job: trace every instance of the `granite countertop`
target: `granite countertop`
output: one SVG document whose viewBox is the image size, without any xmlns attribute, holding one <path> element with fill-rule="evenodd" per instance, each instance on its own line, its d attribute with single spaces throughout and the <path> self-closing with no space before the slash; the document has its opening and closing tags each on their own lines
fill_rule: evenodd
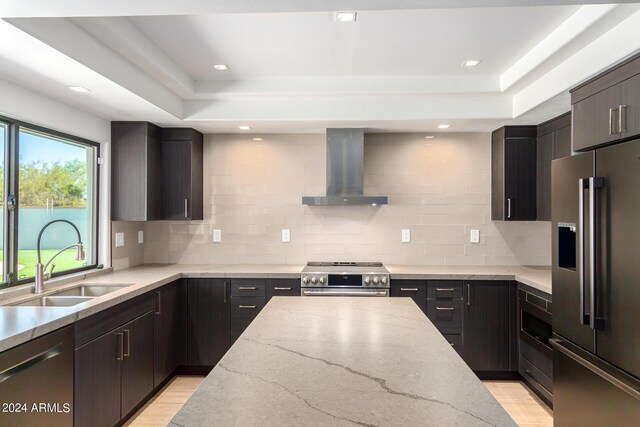
<svg viewBox="0 0 640 427">
<path fill-rule="evenodd" d="M 303 265 L 201 265 L 173 264 L 148 264 L 114 272 L 108 270 L 76 275 L 70 278 L 47 282 L 46 287 L 47 291 L 60 290 L 76 286 L 80 283 L 97 283 L 128 284 L 129 286 L 93 300 L 71 307 L 30 307 L 0 306 L 0 352 L 67 325 L 183 277 L 230 278 L 299 278 Z M 551 294 L 551 275 L 550 268 L 469 266 L 393 266 L 387 266 L 393 279 L 499 279 L 516 280 L 547 293 Z M 27 286 L 22 286 L 15 289 L 0 291 L 0 303 L 10 303 L 33 298 L 32 290 Z"/>
<path fill-rule="evenodd" d="M 313 298 L 275 297 L 261 312 L 208 376 L 169 424 L 173 426 L 232 425 L 251 426 L 315 425 L 332 426 L 356 425 L 367 426 L 404 425 L 445 426 L 515 426 L 514 422 L 418 307 L 409 298 Z"/>
</svg>

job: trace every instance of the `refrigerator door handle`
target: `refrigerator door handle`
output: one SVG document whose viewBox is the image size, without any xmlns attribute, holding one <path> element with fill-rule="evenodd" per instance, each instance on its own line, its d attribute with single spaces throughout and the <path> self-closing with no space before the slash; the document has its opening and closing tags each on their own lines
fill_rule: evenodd
<svg viewBox="0 0 640 427">
<path fill-rule="evenodd" d="M 579 179 L 579 197 L 578 240 L 578 269 L 579 281 L 580 303 L 580 321 L 582 325 L 589 325 L 590 323 L 589 314 L 585 313 L 585 243 L 584 196 L 584 191 L 589 188 L 589 179 Z"/>
<path fill-rule="evenodd" d="M 556 338 L 552 338 L 548 340 L 554 350 L 559 352 L 570 358 L 595 374 L 604 379 L 616 387 L 622 390 L 634 398 L 640 401 L 640 391 L 637 390 L 589 361 L 581 357 L 570 350 L 563 345 L 562 341 Z"/>
<path fill-rule="evenodd" d="M 589 209 L 590 216 L 589 220 L 590 258 L 590 310 L 589 325 L 592 330 L 603 329 L 604 324 L 603 319 L 597 319 L 597 293 L 596 288 L 597 284 L 596 275 L 596 250 L 597 246 L 596 231 L 597 222 L 596 221 L 596 211 L 597 201 L 596 188 L 602 188 L 604 185 L 604 179 L 600 177 L 589 177 Z"/>
</svg>

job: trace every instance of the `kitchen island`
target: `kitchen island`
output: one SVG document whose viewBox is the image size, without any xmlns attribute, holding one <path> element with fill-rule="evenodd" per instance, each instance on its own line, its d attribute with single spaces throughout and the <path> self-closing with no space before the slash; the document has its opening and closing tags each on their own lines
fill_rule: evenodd
<svg viewBox="0 0 640 427">
<path fill-rule="evenodd" d="M 263 310 L 213 370 L 170 423 L 175 426 L 206 426 L 210 425 L 265 426 L 301 425 L 424 426 L 515 426 L 514 422 L 433 325 L 409 298 L 319 298 L 275 297 Z"/>
</svg>

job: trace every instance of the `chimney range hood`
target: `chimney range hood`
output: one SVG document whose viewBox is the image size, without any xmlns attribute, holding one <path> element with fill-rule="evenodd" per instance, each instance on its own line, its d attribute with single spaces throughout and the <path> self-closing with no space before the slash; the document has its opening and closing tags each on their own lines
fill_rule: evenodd
<svg viewBox="0 0 640 427">
<path fill-rule="evenodd" d="M 325 196 L 302 196 L 302 203 L 306 205 L 325 206 L 374 205 L 388 204 L 388 196 L 367 196 L 363 195 L 364 163 L 364 129 L 331 128 L 326 130 L 327 159 L 326 163 L 327 177 L 327 188 Z"/>
</svg>

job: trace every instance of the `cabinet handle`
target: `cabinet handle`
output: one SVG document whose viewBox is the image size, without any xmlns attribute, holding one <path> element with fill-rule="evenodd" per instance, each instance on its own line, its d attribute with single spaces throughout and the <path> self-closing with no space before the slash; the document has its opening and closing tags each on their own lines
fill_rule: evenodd
<svg viewBox="0 0 640 427">
<path fill-rule="evenodd" d="M 160 313 L 161 315 L 161 293 L 160 291 L 156 291 L 156 309 L 155 314 L 159 315 Z"/>
<path fill-rule="evenodd" d="M 123 356 L 126 357 L 130 357 L 131 352 L 130 343 L 130 331 L 128 330 L 123 330 L 124 335 L 126 335 L 126 351 L 123 351 Z"/>
<path fill-rule="evenodd" d="M 455 347 L 455 344 L 453 343 L 448 343 L 453 347 Z"/>
<path fill-rule="evenodd" d="M 509 198 L 507 198 L 507 218 L 511 218 L 511 199 Z"/>
<path fill-rule="evenodd" d="M 238 308 L 241 309 L 255 309 L 256 307 L 256 305 L 239 305 Z"/>
<path fill-rule="evenodd" d="M 290 291 L 293 289 L 290 287 L 274 287 L 274 290 L 279 291 Z"/>
<path fill-rule="evenodd" d="M 471 295 L 470 284 L 467 284 L 467 306 L 471 306 Z"/>
<path fill-rule="evenodd" d="M 184 200 L 184 217 L 187 218 L 188 218 L 188 200 L 186 197 Z"/>
<path fill-rule="evenodd" d="M 42 362 L 62 354 L 63 349 L 62 344 L 59 344 L 54 347 L 44 351 L 5 369 L 0 372 L 0 383 L 1 383 L 18 374 Z"/>
<path fill-rule="evenodd" d="M 117 333 L 117 355 L 116 360 L 119 361 L 123 361 L 124 357 L 124 334 L 122 333 Z"/>
<path fill-rule="evenodd" d="M 618 127 L 618 133 L 626 132 L 626 117 L 627 105 L 619 105 Z"/>
<path fill-rule="evenodd" d="M 610 108 L 609 111 L 609 135 L 613 135 L 617 133 L 615 127 L 615 121 L 614 114 L 618 112 L 618 108 Z"/>
<path fill-rule="evenodd" d="M 453 292 L 454 290 L 454 288 L 436 288 L 436 291 L 439 292 Z"/>
<path fill-rule="evenodd" d="M 417 292 L 418 290 L 418 288 L 401 288 L 399 289 L 403 292 Z"/>
<path fill-rule="evenodd" d="M 241 286 L 237 289 L 242 290 L 256 290 L 256 287 L 254 286 Z"/>
<path fill-rule="evenodd" d="M 452 307 L 436 307 L 436 310 L 441 311 L 454 311 L 454 308 Z"/>
<path fill-rule="evenodd" d="M 226 304 L 228 301 L 228 297 L 227 288 L 229 284 L 229 282 L 224 282 L 224 303 Z"/>
</svg>

